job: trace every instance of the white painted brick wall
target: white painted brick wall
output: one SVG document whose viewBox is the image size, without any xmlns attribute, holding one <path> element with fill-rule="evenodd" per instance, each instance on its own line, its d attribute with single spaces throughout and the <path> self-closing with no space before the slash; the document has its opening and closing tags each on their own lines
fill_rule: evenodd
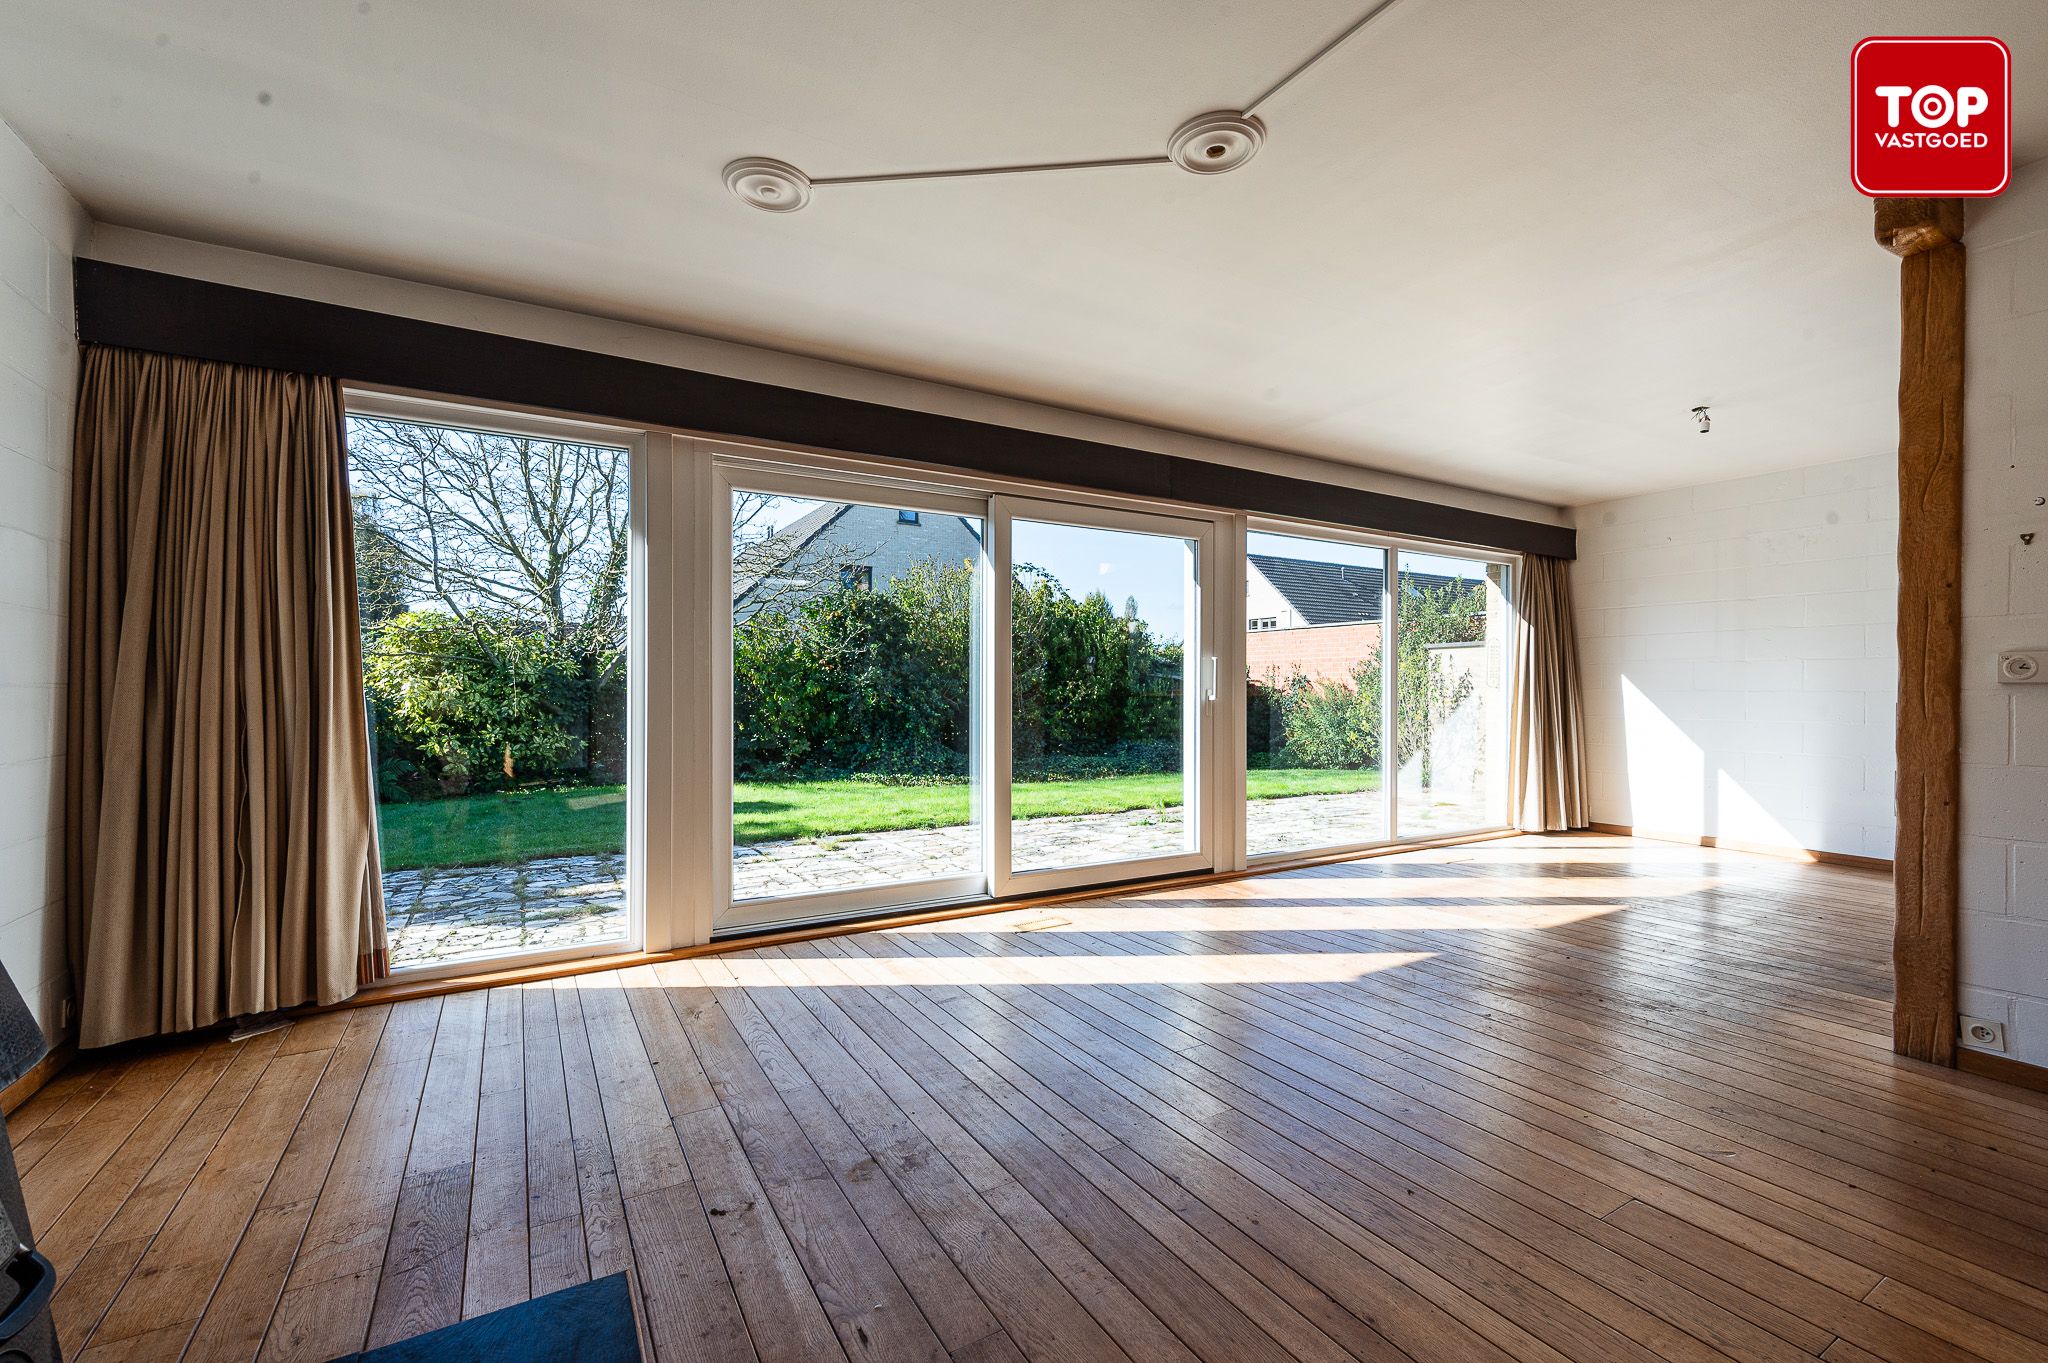
<svg viewBox="0 0 2048 1363">
<path fill-rule="evenodd" d="M 68 556 L 68 478 L 77 359 L 72 310 L 72 258 L 84 239 L 88 221 L 78 206 L 5 124 L 0 124 L 0 960 L 53 1037 L 68 988 L 61 887 L 64 635 L 64 583 Z"/>
<path fill-rule="evenodd" d="M 1586 695 L 1593 819 L 1649 833 L 1884 857 L 1892 856 L 1894 775 L 1896 462 L 1886 454 L 1586 506 L 1575 511 L 1580 553 L 1573 576 Z"/>
<path fill-rule="evenodd" d="M 2048 495 L 2048 165 L 2020 170 L 2004 197 L 1971 204 L 1966 242 L 1968 253 L 1965 423 L 1962 857 L 1959 1004 L 1964 1013 L 2006 1023 L 2008 1055 L 2048 1067 L 2048 687 L 2002 687 L 1995 681 L 1995 655 L 2012 647 L 2048 648 L 2048 509 L 2034 504 Z"/>
</svg>

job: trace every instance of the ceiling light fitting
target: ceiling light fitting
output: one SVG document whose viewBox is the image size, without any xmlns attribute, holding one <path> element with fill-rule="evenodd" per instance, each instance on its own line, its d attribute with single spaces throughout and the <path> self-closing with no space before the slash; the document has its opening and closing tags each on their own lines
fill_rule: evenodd
<svg viewBox="0 0 2048 1363">
<path fill-rule="evenodd" d="M 768 213 L 794 212 L 810 202 L 815 188 L 836 185 L 943 179 L 1172 164 L 1195 174 L 1212 175 L 1231 171 L 1253 159 L 1265 141 L 1266 128 L 1254 111 L 1363 29 L 1399 0 L 1382 0 L 1267 89 L 1242 110 L 1219 110 L 1195 116 L 1173 131 L 1164 154 L 812 178 L 790 163 L 767 157 L 744 157 L 726 164 L 722 173 L 725 186 L 743 202 Z"/>
<path fill-rule="evenodd" d="M 798 210 L 810 201 L 813 181 L 798 168 L 773 158 L 741 158 L 730 163 L 724 168 L 723 177 L 726 187 L 744 202 L 763 211 L 782 213 Z"/>
<path fill-rule="evenodd" d="M 1235 169 L 1249 161 L 1265 141 L 1264 125 L 1254 116 L 1228 111 L 1217 111 L 1196 116 L 1175 131 L 1168 145 L 1168 157 L 1183 169 L 1196 174 L 1216 174 Z"/>
<path fill-rule="evenodd" d="M 1698 433 L 1704 435 L 1709 433 L 1711 421 L 1708 407 L 1703 405 L 1691 408 L 1691 414 L 1696 424 Z"/>
</svg>

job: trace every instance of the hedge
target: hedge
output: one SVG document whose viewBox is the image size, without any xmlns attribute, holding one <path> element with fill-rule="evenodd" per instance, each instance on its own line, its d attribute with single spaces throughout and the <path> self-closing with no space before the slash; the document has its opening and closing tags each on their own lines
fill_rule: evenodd
<svg viewBox="0 0 2048 1363">
<path fill-rule="evenodd" d="M 967 565 L 924 564 L 876 589 L 837 584 L 780 609 L 759 611 L 734 624 L 734 770 L 741 781 L 853 777 L 892 782 L 957 779 L 969 774 L 973 573 Z M 383 620 L 365 634 L 365 679 L 377 734 L 381 799 L 392 800 L 534 784 L 623 780 L 625 693 L 624 660 L 492 615 L 413 611 Z M 1019 779 L 1071 779 L 1181 769 L 1184 651 L 1180 642 L 1156 639 L 1130 603 L 1119 612 L 1100 592 L 1077 598 L 1048 574 L 1021 567 L 1013 589 L 1013 767 Z M 1251 766 L 1363 769 L 1380 764 L 1380 669 L 1376 650 L 1341 680 L 1252 679 L 1247 756 Z M 1428 658 L 1428 644 L 1483 638 L 1482 594 L 1449 586 L 1403 602 L 1401 756 L 1426 750 L 1428 730 L 1469 691 L 1470 679 L 1451 680 Z"/>
</svg>

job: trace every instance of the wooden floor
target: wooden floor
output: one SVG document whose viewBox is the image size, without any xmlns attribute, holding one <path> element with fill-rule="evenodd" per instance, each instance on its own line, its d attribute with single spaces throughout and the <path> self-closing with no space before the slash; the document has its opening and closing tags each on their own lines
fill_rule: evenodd
<svg viewBox="0 0 2048 1363">
<path fill-rule="evenodd" d="M 660 1360 L 1447 1360 L 2041 1360 L 2048 1357 L 2048 1099 L 1894 1058 L 1888 1051 L 1887 880 L 1868 872 L 1612 838 L 1512 840 L 322 1016 L 277 1033 L 73 1067 L 12 1119 L 33 1218 L 62 1277 L 56 1313 L 69 1358 L 324 1360 L 622 1269 L 634 1275 L 643 1334 Z"/>
</svg>

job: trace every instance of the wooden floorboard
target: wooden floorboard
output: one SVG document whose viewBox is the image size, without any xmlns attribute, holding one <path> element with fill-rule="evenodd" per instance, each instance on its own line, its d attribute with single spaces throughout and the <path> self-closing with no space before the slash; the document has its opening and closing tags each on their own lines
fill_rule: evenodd
<svg viewBox="0 0 2048 1363">
<path fill-rule="evenodd" d="M 53 1308 L 69 1357 L 317 1363 L 614 1272 L 628 1272 L 649 1359 L 965 1363 L 1405 1363 L 2025 1361 L 2048 1359 L 2048 1098 L 1890 1053 L 1890 885 L 1881 873 L 1663 843 L 1590 836 L 1505 840 L 753 949 L 306 1017 L 281 1032 L 77 1061 L 12 1116 L 29 1206 L 62 1282 Z"/>
</svg>

